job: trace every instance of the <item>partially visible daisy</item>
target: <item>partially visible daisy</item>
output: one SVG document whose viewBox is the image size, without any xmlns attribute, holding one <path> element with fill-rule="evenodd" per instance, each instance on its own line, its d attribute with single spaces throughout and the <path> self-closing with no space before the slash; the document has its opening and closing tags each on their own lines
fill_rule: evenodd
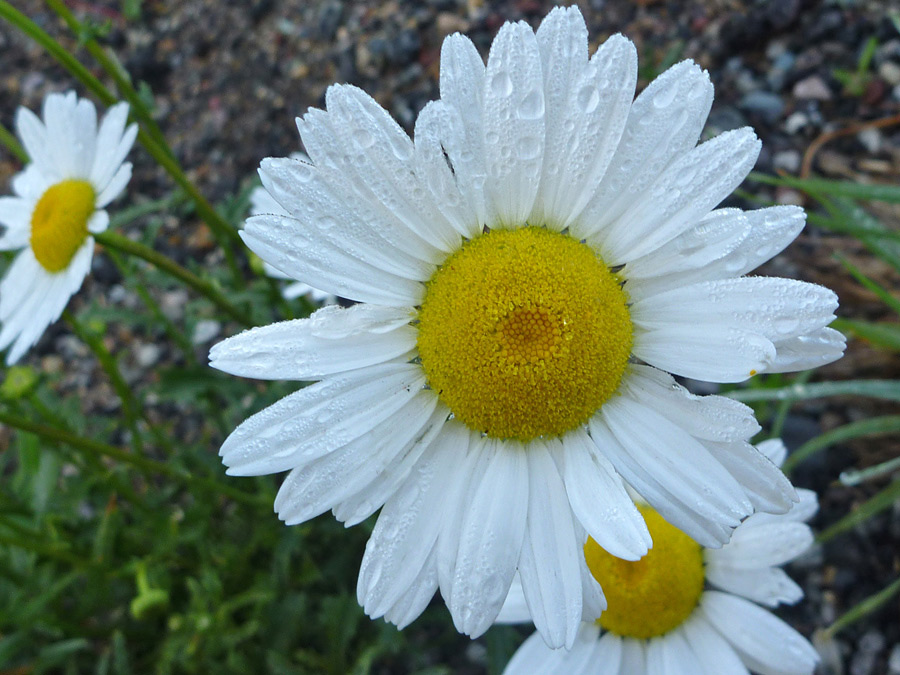
<svg viewBox="0 0 900 675">
<path fill-rule="evenodd" d="M 605 590 L 608 607 L 596 620 L 583 622 L 571 650 L 549 649 L 539 633 L 534 633 L 519 648 L 504 671 L 504 675 L 641 675 L 645 673 L 666 673 L 670 675 L 746 675 L 748 670 L 765 675 L 810 675 L 818 659 L 815 649 L 802 635 L 764 608 L 796 603 L 802 598 L 802 589 L 779 567 L 804 553 L 813 543 L 813 533 L 805 523 L 817 512 L 815 492 L 799 489 L 800 500 L 787 514 L 778 515 L 755 513 L 735 529 L 731 542 L 719 549 L 704 549 L 648 507 L 641 507 L 655 544 L 648 554 L 638 562 L 620 560 L 603 551 L 592 539 L 583 548 L 589 569 Z M 505 622 L 529 621 L 529 612 L 520 586 L 514 585 L 499 618 Z M 758 448 L 780 465 L 786 451 L 781 441 L 767 441 Z"/>
<path fill-rule="evenodd" d="M 751 129 L 735 130 L 696 146 L 713 99 L 709 76 L 692 62 L 677 63 L 634 99 L 638 57 L 631 41 L 614 35 L 589 59 L 586 27 L 577 7 L 553 9 L 536 33 L 524 23 L 504 24 L 493 43 L 486 67 L 472 42 L 458 34 L 446 38 L 441 54 L 440 100 L 429 103 L 418 116 L 414 142 L 373 99 L 354 86 L 331 86 L 324 110 L 310 110 L 297 124 L 310 161 L 266 158 L 259 169 L 264 186 L 286 213 L 251 217 L 240 235 L 255 253 L 287 274 L 361 304 L 321 309 L 312 318 L 253 329 L 213 347 L 211 365 L 239 376 L 319 381 L 249 418 L 228 437 L 219 451 L 232 476 L 290 471 L 275 500 L 276 513 L 290 525 L 330 510 L 349 526 L 382 509 L 362 562 L 357 592 L 367 614 L 403 625 L 417 617 L 439 587 L 459 631 L 477 637 L 495 620 L 517 570 L 541 632 L 552 645 L 572 644 L 584 609 L 601 601 L 584 594 L 578 541 L 583 531 L 613 555 L 636 561 L 652 543 L 642 517 L 623 488 L 623 477 L 662 515 L 707 547 L 720 546 L 752 511 L 786 512 L 796 495 L 783 474 L 746 441 L 759 429 L 750 409 L 724 397 L 694 397 L 668 373 L 715 382 L 739 382 L 757 373 L 811 368 L 841 356 L 844 338 L 829 327 L 838 299 L 826 288 L 793 280 L 742 276 L 783 249 L 805 224 L 801 208 L 711 210 L 741 182 L 756 160 L 760 145 Z"/>
<path fill-rule="evenodd" d="M 335 295 L 314 288 L 303 282 L 293 280 L 291 276 L 281 271 L 267 262 L 263 262 L 265 274 L 273 278 L 294 281 L 282 288 L 282 294 L 285 299 L 292 300 L 302 296 L 307 296 L 315 305 L 329 305 L 334 304 L 338 301 Z M 271 196 L 264 186 L 258 186 L 250 193 L 250 216 L 270 214 L 289 216 L 288 212 Z M 306 156 L 301 153 L 292 153 L 291 158 L 298 160 L 308 160 Z"/>
<path fill-rule="evenodd" d="M 0 224 L 6 227 L 0 239 L 0 250 L 20 250 L 0 284 L 0 350 L 12 345 L 7 355 L 7 364 L 13 364 L 40 338 L 47 326 L 58 318 L 70 298 L 80 287 L 89 270 L 94 246 L 92 234 L 104 232 L 110 220 L 104 208 L 124 189 L 131 177 L 131 164 L 124 161 L 136 137 L 137 125 L 126 126 L 129 105 L 120 103 L 110 108 L 99 126 L 94 103 L 70 93 L 48 95 L 43 104 L 43 121 L 25 107 L 19 109 L 16 119 L 17 133 L 32 162 L 11 180 L 15 196 L 0 198 Z"/>
</svg>

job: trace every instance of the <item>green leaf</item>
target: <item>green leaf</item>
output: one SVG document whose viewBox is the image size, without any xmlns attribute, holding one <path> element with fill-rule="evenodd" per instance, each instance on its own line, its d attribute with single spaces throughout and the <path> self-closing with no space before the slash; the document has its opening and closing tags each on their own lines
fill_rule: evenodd
<svg viewBox="0 0 900 675">
<path fill-rule="evenodd" d="M 866 598 L 845 613 L 830 626 L 826 630 L 829 636 L 833 636 L 848 626 L 857 621 L 874 612 L 900 592 L 900 578 L 899 578 L 880 591 Z"/>
<path fill-rule="evenodd" d="M 818 452 L 841 442 L 855 438 L 873 435 L 882 435 L 900 432 L 900 415 L 893 415 L 866 419 L 846 424 L 819 435 L 801 446 L 787 458 L 782 468 L 785 473 L 789 473 L 798 464 Z"/>
<path fill-rule="evenodd" d="M 900 496 L 900 480 L 896 480 L 887 487 L 860 505 L 850 513 L 828 527 L 818 535 L 817 540 L 821 542 L 825 542 L 842 533 L 864 522 L 876 514 L 891 507 Z"/>
<path fill-rule="evenodd" d="M 803 179 L 785 175 L 777 177 L 752 172 L 747 178 L 752 181 L 771 185 L 791 187 L 809 193 L 814 196 L 833 197 L 842 197 L 863 200 L 881 201 L 891 203 L 900 203 L 900 187 L 896 183 L 888 184 L 866 184 L 857 182 L 818 178 L 807 178 Z"/>
<path fill-rule="evenodd" d="M 846 257 L 839 253 L 835 253 L 835 256 L 848 272 L 867 289 L 871 291 L 880 298 L 880 299 L 900 316 L 900 298 L 894 297 L 889 291 L 866 275 L 849 261 Z"/>
<path fill-rule="evenodd" d="M 900 324 L 882 322 L 876 323 L 847 319 L 837 319 L 832 323 L 832 327 L 848 335 L 865 340 L 878 347 L 900 352 Z"/>
<path fill-rule="evenodd" d="M 745 389 L 726 392 L 724 395 L 745 403 L 765 401 L 792 401 L 807 400 L 830 396 L 844 395 L 868 397 L 892 401 L 900 401 L 900 381 L 892 380 L 848 380 L 844 381 L 822 382 L 809 384 L 797 383 L 784 387 L 768 389 Z"/>
</svg>

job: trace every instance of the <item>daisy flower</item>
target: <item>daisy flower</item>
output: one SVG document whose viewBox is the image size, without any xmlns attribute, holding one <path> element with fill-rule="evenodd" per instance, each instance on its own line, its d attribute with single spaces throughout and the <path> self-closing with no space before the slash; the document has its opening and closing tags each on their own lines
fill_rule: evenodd
<svg viewBox="0 0 900 675">
<path fill-rule="evenodd" d="M 105 208 L 125 187 L 130 179 L 132 166 L 124 160 L 136 137 L 137 125 L 126 126 L 129 106 L 122 102 L 110 108 L 99 126 L 94 103 L 70 93 L 48 95 L 43 104 L 43 121 L 26 108 L 19 108 L 16 118 L 17 133 L 32 162 L 11 180 L 15 196 L 0 198 L 0 224 L 6 227 L 0 239 L 0 250 L 20 250 L 0 284 L 0 350 L 12 345 L 7 355 L 7 364 L 13 364 L 39 339 L 47 326 L 58 318 L 70 298 L 80 287 L 89 270 L 94 247 L 93 234 L 103 232 L 110 222 Z"/>
<path fill-rule="evenodd" d="M 223 371 L 246 377 L 318 381 L 242 422 L 219 451 L 231 476 L 289 472 L 276 497 L 275 510 L 287 524 L 298 524 L 328 510 L 349 526 L 382 509 L 361 565 L 357 595 L 367 614 L 405 625 L 419 614 L 439 587 L 459 631 L 477 637 L 493 623 L 518 569 L 538 628 L 552 645 L 573 644 L 584 607 L 603 604 L 592 583 L 586 596 L 579 541 L 583 531 L 618 558 L 638 560 L 652 543 L 644 521 L 623 487 L 623 477 L 663 516 L 706 546 L 718 547 L 753 509 L 784 513 L 796 495 L 781 471 L 746 442 L 759 428 L 749 408 L 723 397 L 694 397 L 668 373 L 716 382 L 739 382 L 756 373 L 809 368 L 839 358 L 845 342 L 828 327 L 838 302 L 830 290 L 794 280 L 741 276 L 784 248 L 804 225 L 802 209 L 711 210 L 737 186 L 755 162 L 760 143 L 749 128 L 727 133 L 695 147 L 713 98 L 708 75 L 691 62 L 678 63 L 633 100 L 638 62 L 632 42 L 614 35 L 589 59 L 585 22 L 575 7 L 553 9 L 536 33 L 524 23 L 503 25 L 485 65 L 471 41 L 458 34 L 446 38 L 441 55 L 440 100 L 429 103 L 417 118 L 414 143 L 373 99 L 354 86 L 331 86 L 324 110 L 311 109 L 297 124 L 311 162 L 266 158 L 259 173 L 268 192 L 288 214 L 250 217 L 241 236 L 254 253 L 293 277 L 359 303 L 349 308 L 327 307 L 304 319 L 253 329 L 214 346 L 210 363 Z"/>
<path fill-rule="evenodd" d="M 314 304 L 335 304 L 337 300 L 335 295 L 313 288 L 304 282 L 294 281 L 282 288 L 282 295 L 287 300 L 292 300 L 302 296 L 307 296 Z M 250 198 L 250 215 L 257 215 L 272 214 L 284 216 L 290 215 L 268 192 L 263 186 L 258 186 L 251 191 Z M 277 279 L 292 280 L 291 276 L 281 271 L 267 262 L 263 262 L 264 271 L 267 276 Z M 307 159 L 302 153 L 294 153 L 290 156 L 295 159 Z"/>
<path fill-rule="evenodd" d="M 638 562 L 623 561 L 607 554 L 590 538 L 583 549 L 591 573 L 605 588 L 608 607 L 596 620 L 582 623 L 572 650 L 553 650 L 535 633 L 522 644 L 504 671 L 505 675 L 634 675 L 657 672 L 691 675 L 746 675 L 749 670 L 767 675 L 802 675 L 812 673 L 818 658 L 813 646 L 794 629 L 759 605 L 775 607 L 782 603 L 794 604 L 802 598 L 802 589 L 779 567 L 804 553 L 813 544 L 813 533 L 805 523 L 818 510 L 815 492 L 800 489 L 800 501 L 785 515 L 756 513 L 735 529 L 731 542 L 719 549 L 705 549 L 666 521 L 650 507 L 641 507 L 655 544 L 648 554 Z M 500 618 L 507 622 L 528 621 L 528 612 L 520 586 L 514 585 Z M 781 441 L 767 441 L 758 448 L 780 465 L 786 451 Z"/>
</svg>

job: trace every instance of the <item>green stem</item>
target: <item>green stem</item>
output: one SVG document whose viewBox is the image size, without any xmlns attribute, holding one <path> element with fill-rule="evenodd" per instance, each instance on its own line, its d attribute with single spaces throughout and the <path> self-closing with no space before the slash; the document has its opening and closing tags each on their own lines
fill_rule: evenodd
<svg viewBox="0 0 900 675">
<path fill-rule="evenodd" d="M 825 542 L 867 520 L 879 512 L 892 507 L 900 495 L 900 479 L 895 481 L 821 532 L 817 537 L 818 542 Z"/>
<path fill-rule="evenodd" d="M 845 613 L 830 626 L 825 631 L 830 637 L 834 637 L 838 633 L 856 621 L 875 611 L 890 600 L 894 596 L 900 592 L 900 577 L 884 589 L 866 598 Z"/>
<path fill-rule="evenodd" d="M 87 438 L 81 437 L 67 431 L 40 424 L 0 411 L 0 422 L 14 428 L 35 434 L 48 441 L 64 443 L 87 454 L 110 458 L 135 467 L 147 473 L 161 474 L 178 482 L 188 488 L 199 489 L 213 494 L 226 496 L 242 503 L 254 506 L 260 506 L 259 498 L 242 491 L 209 479 L 191 475 L 169 464 L 133 454 L 121 448 Z"/>
<path fill-rule="evenodd" d="M 93 75 L 61 45 L 26 16 L 17 10 L 4 0 L 0 0 L 0 18 L 6 20 L 40 45 L 89 90 L 108 106 L 115 104 L 118 99 Z M 138 139 L 148 152 L 166 171 L 171 177 L 193 200 L 198 213 L 217 237 L 235 244 L 241 240 L 238 234 L 215 210 L 186 176 L 165 142 L 157 139 L 142 127 L 138 134 Z M 231 249 L 223 245 L 227 259 L 234 269 L 239 271 Z"/>
<path fill-rule="evenodd" d="M 786 399 L 779 402 L 771 426 L 771 438 L 780 438 L 788 414 L 793 405 L 794 401 Z M 814 372 L 812 369 L 799 374 L 794 381 L 795 384 L 803 385 L 807 384 Z"/>
<path fill-rule="evenodd" d="M 124 253 L 136 256 L 152 264 L 162 271 L 179 280 L 207 298 L 214 304 L 240 323 L 248 327 L 253 325 L 251 317 L 236 307 L 211 283 L 199 277 L 153 249 L 114 232 L 108 230 L 93 236 L 99 243 Z"/>
<path fill-rule="evenodd" d="M 164 136 L 145 104 L 132 86 L 128 74 L 121 69 L 94 38 L 89 35 L 82 42 L 88 52 L 111 78 L 115 84 L 118 91 L 130 105 L 142 127 L 174 158 L 171 150 L 166 143 Z M 47 5 L 65 22 L 73 33 L 78 36 L 86 36 L 85 27 L 60 0 L 45 0 Z"/>
<path fill-rule="evenodd" d="M 801 462 L 818 452 L 835 444 L 861 436 L 890 434 L 900 432 L 900 415 L 892 415 L 865 419 L 843 425 L 835 428 L 816 437 L 805 443 L 792 453 L 783 464 L 782 469 L 787 475 Z"/>
<path fill-rule="evenodd" d="M 5 127 L 4 125 L 0 124 L 0 142 L 16 157 L 24 164 L 28 162 L 28 156 L 24 149 L 18 141 L 14 134 Z"/>
<path fill-rule="evenodd" d="M 138 418 L 141 414 L 141 407 L 139 403 L 134 397 L 129 386 L 125 381 L 118 367 L 116 360 L 106 348 L 101 338 L 93 334 L 68 310 L 63 310 L 63 317 L 70 325 L 73 331 L 92 351 L 107 375 L 122 404 L 126 423 L 132 435 L 133 450 L 137 453 L 143 453 L 143 440 L 137 422 Z"/>
</svg>

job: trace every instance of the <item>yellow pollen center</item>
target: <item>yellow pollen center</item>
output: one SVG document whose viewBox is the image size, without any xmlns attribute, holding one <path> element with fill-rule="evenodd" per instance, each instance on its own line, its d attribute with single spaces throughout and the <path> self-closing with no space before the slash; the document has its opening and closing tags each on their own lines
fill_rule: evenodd
<svg viewBox="0 0 900 675">
<path fill-rule="evenodd" d="M 418 351 L 430 386 L 458 418 L 471 428 L 497 438 L 513 438 L 525 441 L 541 436 L 560 436 L 582 424 L 617 390 L 632 347 L 632 326 L 624 293 L 617 278 L 592 249 L 569 236 L 537 227 L 525 227 L 514 230 L 494 230 L 468 241 L 442 264 L 427 284 L 426 295 L 419 314 Z"/>
<path fill-rule="evenodd" d="M 653 548 L 639 561 L 628 561 L 616 558 L 605 551 L 590 537 L 584 547 L 587 564 L 594 577 L 601 585 L 609 606 L 596 621 L 601 627 L 620 636 L 644 639 L 662 635 L 681 625 L 698 605 L 704 587 L 704 566 L 701 546 L 688 536 L 667 522 L 653 508 L 639 506 L 653 540 Z"/>
<path fill-rule="evenodd" d="M 95 193 L 91 184 L 81 180 L 66 180 L 52 186 L 46 190 L 37 203 L 32 214 L 30 244 L 35 257 L 40 265 L 48 272 L 55 273 L 66 268 L 88 235 L 88 221 L 95 209 Z"/>
</svg>

